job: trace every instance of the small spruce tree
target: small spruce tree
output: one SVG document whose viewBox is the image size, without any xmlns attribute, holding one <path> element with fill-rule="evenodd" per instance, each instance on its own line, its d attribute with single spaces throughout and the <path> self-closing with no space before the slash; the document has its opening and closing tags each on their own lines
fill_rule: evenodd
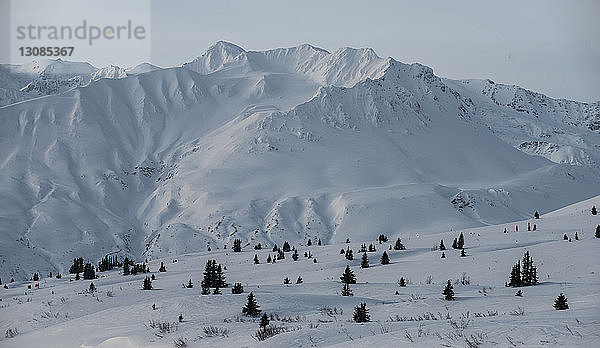
<svg viewBox="0 0 600 348">
<path fill-rule="evenodd" d="M 283 250 L 283 252 L 289 252 L 291 249 L 290 244 L 286 241 L 285 241 L 282 248 Z"/>
<path fill-rule="evenodd" d="M 151 279 L 147 276 L 146 276 L 143 283 L 143 290 L 152 290 L 152 284 Z"/>
<path fill-rule="evenodd" d="M 260 307 L 257 303 L 253 294 L 253 292 L 251 292 L 248 296 L 248 300 L 246 304 L 242 309 L 242 313 L 247 316 L 253 317 L 257 317 L 260 313 L 261 312 Z"/>
<path fill-rule="evenodd" d="M 553 307 L 557 310 L 564 310 L 569 309 L 566 296 L 562 293 L 560 293 L 558 297 L 555 299 Z"/>
<path fill-rule="evenodd" d="M 539 211 L 535 211 L 534 216 L 535 219 L 539 219 L 540 217 L 539 213 L 537 212 Z"/>
<path fill-rule="evenodd" d="M 564 233 L 563 240 L 568 240 L 569 239 L 566 233 L 565 235 Z"/>
<path fill-rule="evenodd" d="M 593 215 L 597 215 L 597 210 L 595 206 L 593 206 L 591 210 L 591 214 Z"/>
<path fill-rule="evenodd" d="M 461 253 L 460 256 L 462 257 L 466 257 L 466 255 L 464 249 L 461 249 Z"/>
<path fill-rule="evenodd" d="M 596 238 L 600 238 L 600 225 L 597 225 L 595 232 L 595 236 Z"/>
<path fill-rule="evenodd" d="M 398 238 L 397 239 L 394 246 L 394 250 L 404 250 L 405 248 L 403 244 L 402 245 L 401 240 L 402 239 Z"/>
<path fill-rule="evenodd" d="M 278 244 L 274 244 L 272 251 L 275 252 L 277 252 L 279 249 L 277 245 Z"/>
<path fill-rule="evenodd" d="M 347 266 L 343 274 L 340 278 L 342 282 L 342 283 L 349 284 L 356 284 L 356 277 L 354 273 L 350 268 L 347 264 Z"/>
<path fill-rule="evenodd" d="M 307 244 L 307 246 L 312 246 L 312 242 L 311 239 L 308 239 Z"/>
<path fill-rule="evenodd" d="M 297 261 L 299 256 L 298 255 L 298 251 L 296 250 L 295 249 L 292 255 L 292 257 L 293 261 Z"/>
<path fill-rule="evenodd" d="M 39 281 L 39 274 L 36 272 L 35 272 L 32 279 L 34 280 L 32 281 Z"/>
<path fill-rule="evenodd" d="M 303 280 L 301 276 L 300 275 L 297 279 L 296 284 L 302 284 L 303 282 Z"/>
<path fill-rule="evenodd" d="M 270 322 L 267 314 L 266 313 L 262 313 L 264 314 L 262 315 L 259 323 L 259 327 L 260 327 L 264 330 L 266 330 L 266 328 L 269 324 L 269 322 Z"/>
<path fill-rule="evenodd" d="M 579 240 L 578 233 L 576 230 L 575 234 L 575 238 L 574 236 L 575 240 Z"/>
<path fill-rule="evenodd" d="M 345 257 L 348 260 L 353 260 L 353 253 L 352 249 L 347 248 L 349 249 L 346 250 Z"/>
<path fill-rule="evenodd" d="M 461 232 L 458 239 L 457 244 L 457 249 L 463 249 L 464 247 L 464 236 L 462 232 Z"/>
<path fill-rule="evenodd" d="M 368 315 L 369 309 L 366 308 L 366 303 L 360 303 L 360 305 L 356 306 L 353 315 L 353 320 L 358 323 L 371 322 L 370 317 L 369 313 Z"/>
<path fill-rule="evenodd" d="M 232 288 L 232 294 L 240 294 L 244 292 L 243 287 L 241 283 L 235 283 L 233 287 Z"/>
<path fill-rule="evenodd" d="M 322 244 L 320 237 L 318 240 L 318 246 L 321 246 Z"/>
<path fill-rule="evenodd" d="M 257 254 L 255 254 L 253 262 L 255 263 L 253 264 L 260 264 L 260 262 Z"/>
<path fill-rule="evenodd" d="M 367 252 L 363 253 L 361 263 L 361 268 L 368 268 L 369 266 L 369 262 L 368 257 L 366 253 Z"/>
<path fill-rule="evenodd" d="M 390 260 L 386 251 L 384 251 L 381 257 L 380 263 L 383 265 L 386 265 L 390 263 Z"/>
<path fill-rule="evenodd" d="M 283 282 L 283 284 L 291 284 L 291 282 L 289 278 L 287 277 L 286 277 Z"/>
<path fill-rule="evenodd" d="M 96 287 L 93 282 L 91 282 L 89 288 L 89 292 L 92 293 L 96 291 Z"/>
<path fill-rule="evenodd" d="M 233 251 L 236 252 L 241 252 L 242 247 L 241 246 L 241 240 L 239 239 L 235 239 L 233 245 Z"/>
<path fill-rule="evenodd" d="M 399 286 L 402 287 L 406 287 L 406 283 L 405 278 L 401 277 L 398 283 Z"/>
<path fill-rule="evenodd" d="M 159 269 L 159 272 L 166 272 L 166 268 L 163 262 L 162 261 Z"/>
<path fill-rule="evenodd" d="M 344 283 L 342 288 L 341 295 L 342 296 L 353 296 L 353 294 L 349 286 L 349 284 L 345 283 Z"/>
<path fill-rule="evenodd" d="M 442 258 L 446 258 L 445 253 L 446 252 L 442 252 L 441 257 Z"/>
<path fill-rule="evenodd" d="M 189 281 L 186 287 L 189 288 L 193 288 L 193 284 L 191 279 L 189 279 Z"/>
<path fill-rule="evenodd" d="M 447 249 L 446 248 L 444 244 L 443 240 L 440 241 L 439 250 L 443 251 Z"/>
<path fill-rule="evenodd" d="M 442 294 L 444 295 L 445 300 L 449 300 L 448 301 L 456 299 L 454 297 L 454 293 L 452 283 L 451 285 L 451 280 L 448 280 L 446 285 L 444 289 Z"/>
</svg>

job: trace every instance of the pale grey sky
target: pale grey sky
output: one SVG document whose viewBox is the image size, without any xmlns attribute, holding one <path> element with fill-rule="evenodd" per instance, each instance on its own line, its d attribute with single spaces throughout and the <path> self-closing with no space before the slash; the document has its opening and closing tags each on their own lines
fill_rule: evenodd
<svg viewBox="0 0 600 348">
<path fill-rule="evenodd" d="M 149 0 L 133 0 L 124 2 L 119 0 L 58 0 L 52 1 L 12 0 L 11 23 L 32 23 L 42 25 L 65 23 L 75 26 L 84 19 L 97 25 L 119 25 L 129 18 L 142 25 L 152 22 L 147 32 L 149 40 L 122 46 L 128 42 L 105 41 L 113 45 L 104 49 L 100 40 L 91 48 L 79 43 L 75 53 L 97 66 L 112 64 L 129 67 L 144 59 L 161 66 L 178 65 L 200 55 L 217 40 L 230 41 L 248 50 L 261 50 L 309 43 L 333 51 L 341 47 L 371 47 L 382 57 L 390 56 L 405 63 L 418 62 L 432 67 L 437 75 L 452 78 L 489 78 L 497 82 L 515 84 L 556 97 L 590 102 L 600 100 L 600 24 L 597 18 L 600 13 L 600 1 L 509 0 L 489 1 L 478 0 L 446 1 L 408 0 L 377 0 L 363 1 L 341 0 L 299 1 L 265 0 L 242 1 L 222 0 L 205 1 L 185 0 L 153 1 L 150 11 Z M 11 27 L 11 52 L 24 43 L 14 40 Z M 0 0 L 0 5 L 5 5 L 10 0 Z M 1 31 L 8 32 L 5 22 Z"/>
<path fill-rule="evenodd" d="M 200 54 L 215 41 L 224 40 L 235 43 L 248 50 L 260 50 L 309 43 L 331 51 L 344 46 L 359 47 L 372 47 L 381 56 L 390 56 L 407 63 L 418 62 L 432 67 L 437 75 L 453 78 L 489 78 L 497 82 L 515 84 L 556 97 L 587 101 L 600 101 L 600 20 L 600 1 L 503 0 L 499 1 L 468 0 L 462 1 L 391 1 L 378 0 L 362 1 L 320 0 L 287 1 L 275 0 L 233 1 L 176 1 L 153 2 L 152 59 L 158 65 L 170 65 L 191 59 Z"/>
</svg>

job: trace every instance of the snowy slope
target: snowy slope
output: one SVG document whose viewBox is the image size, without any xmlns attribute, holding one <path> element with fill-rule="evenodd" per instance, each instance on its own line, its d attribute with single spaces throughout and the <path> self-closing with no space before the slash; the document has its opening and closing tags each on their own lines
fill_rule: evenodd
<svg viewBox="0 0 600 348">
<path fill-rule="evenodd" d="M 371 267 L 360 268 L 360 241 L 320 246 L 291 243 L 301 254 L 296 263 L 287 252 L 286 258 L 270 264 L 265 261 L 273 253 L 270 247 L 257 251 L 250 244 L 237 254 L 228 249 L 186 254 L 152 261 L 148 265 L 155 275 L 152 292 L 140 290 L 145 274 L 124 277 L 119 270 L 104 272 L 93 282 L 99 291 L 91 294 L 87 292 L 90 281 L 70 281 L 75 277 L 64 274 L 62 279 L 44 277 L 38 282 L 15 282 L 0 290 L 0 330 L 16 329 L 19 334 L 13 338 L 0 337 L 0 346 L 8 347 L 173 347 L 175 340 L 184 339 L 190 347 L 328 347 L 401 346 L 430 347 L 435 346 L 470 347 L 469 342 L 479 341 L 479 346 L 517 346 L 592 347 L 600 344 L 598 333 L 600 301 L 597 295 L 599 267 L 596 256 L 600 250 L 600 239 L 594 237 L 594 229 L 600 222 L 600 215 L 591 216 L 591 205 L 600 206 L 600 195 L 546 214 L 541 217 L 464 230 L 466 257 L 460 257 L 460 250 L 446 249 L 446 258 L 440 258 L 441 251 L 432 249 L 442 238 L 448 246 L 460 232 L 443 230 L 427 234 L 414 231 L 400 235 L 407 250 L 388 250 L 389 243 L 378 244 L 375 240 L 364 241 L 375 244 L 377 251 L 367 253 Z M 226 279 L 229 283 L 242 282 L 245 293 L 232 295 L 229 288 L 222 289 L 223 295 L 200 295 L 203 266 L 211 258 L 226 266 Z M 241 310 L 251 290 L 262 310 L 272 316 L 271 324 L 291 330 L 258 343 L 252 336 L 258 329 L 258 319 L 243 317 Z M 517 289 L 505 287 L 512 265 L 522 258 L 524 251 L 529 251 L 538 270 L 540 284 Z M 350 286 L 354 296 L 342 298 L 339 278 L 347 264 L 357 275 L 357 284 Z M 367 303 L 372 322 L 359 325 L 351 321 L 353 308 L 361 302 Z M 568 297 L 569 311 L 556 311 L 551 305 L 560 292 Z M 453 281 L 456 300 L 446 302 L 441 295 L 448 278 Z M 151 326 L 151 321 L 177 325 L 172 332 L 162 334 Z M 226 336 L 209 337 L 202 329 L 211 326 L 229 331 Z M 338 251 L 349 247 L 355 251 L 355 259 L 349 262 Z M 388 266 L 378 263 L 383 251 L 388 252 L 391 262 Z M 285 276 L 294 283 L 299 276 L 303 278 L 303 284 L 282 285 Z M 167 273 L 155 272 L 162 261 L 166 265 Z M 399 287 L 397 283 L 401 276 L 407 281 L 407 287 Z M 527 231 L 527 223 L 536 225 L 536 231 Z M 257 265 L 252 262 L 255 253 L 261 262 Z M 562 240 L 563 233 L 572 238 L 571 242 Z M 182 287 L 191 279 L 194 288 Z M 304 257 L 304 252 L 311 252 L 313 259 Z M 514 295 L 518 289 L 522 291 L 522 298 Z M 176 323 L 181 313 L 184 322 Z M 576 231 L 580 240 L 573 239 Z"/>
<path fill-rule="evenodd" d="M 0 199 L 4 208 L 0 218 L 0 277 L 27 277 L 34 271 L 64 270 L 73 257 L 84 256 L 96 261 L 108 253 L 151 259 L 221 247 L 240 237 L 246 243 L 294 241 L 303 243 L 309 238 L 319 238 L 330 244 L 347 239 L 374 239 L 380 232 L 393 236 L 417 230 L 422 233 L 500 223 L 524 218 L 536 210 L 544 212 L 600 194 L 598 163 L 599 132 L 569 123 L 593 122 L 598 113 L 577 114 L 577 107 L 570 108 L 571 119 L 560 120 L 553 111 L 544 111 L 544 117 L 525 121 L 543 129 L 550 127 L 563 133 L 552 140 L 564 147 L 576 142 L 590 161 L 567 160 L 540 153 L 551 160 L 523 151 L 514 140 L 534 138 L 521 127 L 495 127 L 507 119 L 525 117 L 460 82 L 437 78 L 429 67 L 380 58 L 370 49 L 342 49 L 332 53 L 309 45 L 259 52 L 247 51 L 230 43 L 218 42 L 200 57 L 184 66 L 165 69 L 143 66 L 134 74 L 115 66 L 92 72 L 83 86 L 0 108 Z M 100 80 L 90 78 L 99 71 Z"/>
</svg>

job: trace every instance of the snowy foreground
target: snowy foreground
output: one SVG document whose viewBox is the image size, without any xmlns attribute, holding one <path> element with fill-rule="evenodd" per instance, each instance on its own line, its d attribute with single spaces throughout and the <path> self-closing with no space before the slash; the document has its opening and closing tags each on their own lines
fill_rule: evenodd
<svg viewBox="0 0 600 348">
<path fill-rule="evenodd" d="M 166 273 L 155 272 L 154 291 L 141 291 L 144 275 L 123 276 L 119 270 L 100 273 L 100 278 L 93 281 L 99 291 L 88 294 L 89 280 L 69 281 L 72 276 L 64 275 L 62 279 L 42 278 L 37 289 L 34 282 L 15 282 L 0 290 L 0 329 L 16 329 L 19 333 L 13 338 L 0 338 L 1 347 L 135 347 L 140 346 L 173 347 L 180 337 L 190 346 L 213 347 L 272 346 L 276 347 L 367 346 L 379 347 L 406 346 L 490 346 L 600 346 L 600 285 L 598 256 L 600 251 L 600 239 L 594 238 L 594 229 L 600 222 L 600 215 L 592 216 L 589 211 L 592 205 L 600 206 L 600 196 L 593 198 L 541 216 L 539 220 L 530 220 L 464 230 L 466 258 L 449 246 L 460 232 L 449 231 L 423 236 L 417 232 L 400 236 L 407 250 L 399 251 L 386 250 L 395 238 L 386 243 L 376 244 L 378 251 L 368 253 L 371 267 L 361 270 L 360 241 L 323 246 L 295 246 L 300 252 L 300 259 L 294 263 L 290 253 L 275 264 L 266 264 L 267 255 L 274 255 L 270 248 L 255 252 L 252 246 L 245 246 L 241 254 L 222 249 L 179 256 L 150 262 L 151 271 L 156 271 L 163 260 L 168 269 Z M 229 283 L 243 282 L 244 294 L 232 295 L 229 287 L 220 295 L 201 295 L 200 281 L 206 260 L 213 258 L 227 267 L 225 274 Z M 530 251 L 540 279 L 540 285 L 521 288 L 523 297 L 514 296 L 517 289 L 504 287 L 512 266 L 526 250 Z M 274 316 L 270 324 L 286 327 L 289 331 L 260 342 L 252 338 L 258 328 L 258 320 L 241 316 L 241 310 L 252 290 L 262 310 Z M 341 284 L 339 278 L 348 263 L 357 276 L 358 284 L 351 285 L 354 297 L 340 297 Z M 366 301 L 373 322 L 363 324 L 352 323 L 353 307 Z M 471 284 L 454 283 L 456 301 L 445 301 L 441 294 L 447 279 L 458 280 L 463 278 L 463 271 Z M 568 296 L 569 310 L 557 312 L 552 305 L 559 292 Z M 150 325 L 151 321 L 175 323 L 174 332 L 162 334 Z M 204 330 L 210 326 L 226 330 L 226 336 L 208 337 Z M 440 259 L 441 251 L 431 249 L 442 239 L 448 248 L 445 259 Z M 354 261 L 347 261 L 339 251 L 349 245 L 354 251 Z M 382 266 L 379 262 L 383 250 L 388 251 L 392 264 Z M 536 232 L 527 232 L 527 222 L 538 225 Z M 400 276 L 408 279 L 407 287 L 398 287 Z M 308 250 L 319 262 L 302 256 Z M 255 266 L 252 261 L 256 252 L 261 264 Z M 282 285 L 284 277 L 289 277 L 293 284 Z M 191 277 L 194 288 L 183 288 Z M 294 284 L 299 275 L 304 279 L 304 284 Z M 562 241 L 565 232 L 573 241 Z M 573 240 L 576 231 L 580 240 Z M 410 321 L 411 317 L 426 320 Z M 177 323 L 181 313 L 184 321 Z"/>
</svg>

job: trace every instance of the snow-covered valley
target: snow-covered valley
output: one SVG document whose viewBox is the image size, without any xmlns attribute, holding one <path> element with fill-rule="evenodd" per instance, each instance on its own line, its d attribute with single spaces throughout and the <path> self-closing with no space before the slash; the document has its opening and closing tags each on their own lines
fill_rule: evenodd
<svg viewBox="0 0 600 348">
<path fill-rule="evenodd" d="M 291 247 L 298 250 L 299 258 L 294 262 L 291 251 L 275 263 L 266 263 L 267 258 L 276 256 L 271 243 L 256 251 L 253 245 L 243 245 L 242 252 L 233 252 L 231 248 L 185 254 L 148 261 L 150 273 L 125 276 L 121 269 L 98 273 L 99 278 L 92 280 L 74 280 L 75 274 L 63 274 L 62 279 L 42 277 L 37 282 L 16 280 L 0 290 L 0 328 L 18 333 L 12 338 L 0 338 L 2 347 L 174 347 L 216 347 L 321 347 L 325 346 L 362 347 L 366 346 L 527 347 L 536 346 L 591 347 L 600 345 L 599 265 L 600 239 L 593 236 L 600 217 L 589 212 L 592 206 L 600 206 L 600 195 L 593 198 L 535 218 L 463 230 L 465 257 L 449 246 L 460 231 L 441 230 L 435 233 L 409 232 L 398 234 L 406 250 L 389 250 L 396 238 L 380 244 L 375 238 L 319 246 L 316 240 L 310 245 L 291 243 Z M 243 294 L 231 294 L 231 284 L 218 295 L 201 295 L 201 282 L 205 264 L 211 258 L 224 266 L 228 284 L 243 283 Z M 528 250 L 537 269 L 539 285 L 514 288 L 505 286 L 512 266 L 523 257 Z M 270 324 L 286 331 L 262 341 L 253 338 L 259 329 L 259 318 L 242 316 L 242 309 L 252 291 L 261 310 L 269 316 Z M 357 283 L 349 285 L 354 296 L 341 296 L 340 278 L 347 264 L 356 275 Z M 366 303 L 372 321 L 361 324 L 352 321 L 353 309 L 360 303 Z M 367 253 L 370 267 L 361 269 L 362 243 L 375 245 L 376 251 Z M 561 293 L 567 295 L 569 309 L 561 311 L 553 309 L 554 299 Z M 441 291 L 450 278 L 456 299 L 445 301 Z M 153 290 L 142 290 L 143 279 L 154 274 Z M 445 258 L 441 258 L 442 250 L 433 250 L 441 240 L 446 244 Z M 340 250 L 354 250 L 354 260 L 347 260 Z M 384 250 L 389 256 L 391 264 L 381 265 L 380 259 Z M 400 278 L 405 278 L 406 287 L 397 285 Z M 157 272 L 162 262 L 167 272 Z M 88 292 L 92 281 L 97 291 Z M 292 284 L 282 284 L 287 276 Z M 184 287 L 191 280 L 193 288 Z M 253 263 L 256 254 L 260 263 Z M 519 289 L 523 296 L 514 296 Z M 565 233 L 571 241 L 563 240 Z M 298 277 L 304 281 L 296 285 Z"/>
</svg>

